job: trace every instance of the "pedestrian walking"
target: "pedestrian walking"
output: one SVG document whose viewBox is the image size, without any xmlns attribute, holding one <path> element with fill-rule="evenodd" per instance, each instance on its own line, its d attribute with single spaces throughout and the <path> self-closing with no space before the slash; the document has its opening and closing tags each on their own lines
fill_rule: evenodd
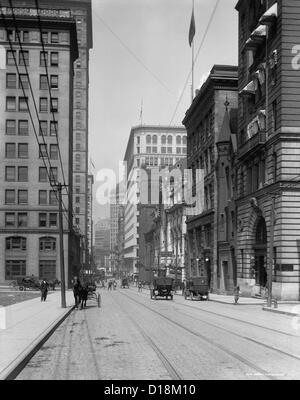
<svg viewBox="0 0 300 400">
<path fill-rule="evenodd" d="M 240 288 L 239 286 L 235 286 L 234 291 L 234 298 L 235 304 L 237 304 L 239 299 L 240 293 Z"/>
<path fill-rule="evenodd" d="M 80 294 L 82 287 L 82 286 L 79 279 L 76 276 L 73 281 L 73 293 L 75 301 L 75 307 L 77 310 L 80 303 Z"/>
<path fill-rule="evenodd" d="M 141 281 L 139 281 L 138 284 L 138 292 L 142 292 L 142 286 L 143 286 Z"/>
<path fill-rule="evenodd" d="M 48 292 L 48 288 L 49 284 L 48 283 L 44 278 L 41 283 L 41 301 L 44 302 L 46 301 Z"/>
</svg>

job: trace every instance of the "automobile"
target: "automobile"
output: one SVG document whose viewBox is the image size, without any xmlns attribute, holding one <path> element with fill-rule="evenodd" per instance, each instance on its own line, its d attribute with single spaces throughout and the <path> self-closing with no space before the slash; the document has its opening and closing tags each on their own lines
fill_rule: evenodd
<svg viewBox="0 0 300 400">
<path fill-rule="evenodd" d="M 128 279 L 127 278 L 123 278 L 122 280 L 121 287 L 123 288 L 127 287 L 128 289 L 129 287 Z"/>
<path fill-rule="evenodd" d="M 209 299 L 209 291 L 208 278 L 206 277 L 193 277 L 187 281 L 187 285 L 184 294 L 185 299 L 196 300 L 202 300 L 204 299 L 208 301 Z"/>
<path fill-rule="evenodd" d="M 165 298 L 167 301 L 169 297 L 172 301 L 173 299 L 173 286 L 174 282 L 172 278 L 154 278 L 152 285 L 151 283 L 150 293 L 151 299 L 155 298 L 155 300 L 159 297 Z"/>
<path fill-rule="evenodd" d="M 19 276 L 21 277 L 16 277 L 16 279 L 9 285 L 14 288 L 19 287 L 17 288 L 21 291 L 25 291 L 28 289 L 36 290 L 40 290 L 41 282 L 39 278 L 34 276 Z"/>
</svg>

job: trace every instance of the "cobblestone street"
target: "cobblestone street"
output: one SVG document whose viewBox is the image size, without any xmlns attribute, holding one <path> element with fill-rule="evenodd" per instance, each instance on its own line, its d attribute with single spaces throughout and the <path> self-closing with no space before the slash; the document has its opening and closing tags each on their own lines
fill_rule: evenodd
<svg viewBox="0 0 300 400">
<path fill-rule="evenodd" d="M 244 305 L 238 306 L 208 302 L 187 301 L 181 296 L 175 296 L 173 301 L 151 300 L 148 289 L 139 294 L 136 288 L 113 291 L 101 291 L 102 307 L 98 309 L 91 300 L 86 310 L 75 310 L 31 360 L 17 379 L 58 380 L 78 380 L 82 379 L 103 380 L 174 380 L 227 379 L 300 379 L 300 332 L 293 328 L 293 317 L 263 312 L 260 305 Z"/>
</svg>

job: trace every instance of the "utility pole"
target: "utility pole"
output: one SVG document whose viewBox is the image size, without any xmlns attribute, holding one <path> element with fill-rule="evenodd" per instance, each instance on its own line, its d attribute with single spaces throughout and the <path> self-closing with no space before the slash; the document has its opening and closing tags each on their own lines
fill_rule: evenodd
<svg viewBox="0 0 300 400">
<path fill-rule="evenodd" d="M 176 232 L 176 241 L 175 258 L 175 291 L 174 291 L 176 294 L 177 282 L 177 276 L 178 260 L 178 233 Z"/>
<path fill-rule="evenodd" d="M 273 195 L 272 198 L 271 212 L 270 223 L 270 241 L 268 269 L 268 292 L 267 305 L 268 307 L 272 307 L 272 281 L 273 277 L 274 257 L 274 239 L 275 211 L 275 195 Z"/>
<path fill-rule="evenodd" d="M 57 190 L 59 195 L 59 226 L 60 248 L 60 258 L 61 280 L 61 306 L 62 308 L 66 308 L 65 277 L 64 253 L 63 232 L 63 220 L 62 199 L 62 184 L 58 182 L 57 186 Z"/>
</svg>

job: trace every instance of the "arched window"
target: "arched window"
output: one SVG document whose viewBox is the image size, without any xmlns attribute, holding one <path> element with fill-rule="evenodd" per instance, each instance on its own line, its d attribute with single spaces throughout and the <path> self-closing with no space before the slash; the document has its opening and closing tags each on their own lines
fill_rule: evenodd
<svg viewBox="0 0 300 400">
<path fill-rule="evenodd" d="M 181 145 L 182 140 L 181 137 L 182 136 L 177 136 L 176 139 L 176 143 L 177 145 Z"/>
<path fill-rule="evenodd" d="M 56 249 L 56 238 L 50 237 L 42 237 L 44 238 L 40 238 L 39 243 L 39 247 L 40 251 L 55 251 Z"/>
<path fill-rule="evenodd" d="M 261 217 L 258 222 L 256 230 L 256 244 L 266 244 L 267 242 L 267 231 L 265 219 L 262 217 Z"/>
<path fill-rule="evenodd" d="M 22 237 L 8 237 L 10 238 L 6 238 L 6 250 L 17 250 L 26 251 L 27 247 L 27 242 L 26 238 Z"/>
<path fill-rule="evenodd" d="M 186 145 L 187 143 L 187 138 L 185 135 L 183 138 L 183 145 Z"/>
<path fill-rule="evenodd" d="M 158 140 L 157 135 L 154 135 L 152 138 L 152 143 L 156 145 Z"/>
<path fill-rule="evenodd" d="M 164 134 L 161 138 L 161 144 L 164 145 L 166 144 L 166 137 Z"/>
<path fill-rule="evenodd" d="M 168 144 L 172 144 L 173 142 L 173 138 L 170 134 L 168 137 Z"/>
<path fill-rule="evenodd" d="M 147 135 L 146 138 L 146 142 L 147 144 L 151 144 L 151 135 Z"/>
</svg>

